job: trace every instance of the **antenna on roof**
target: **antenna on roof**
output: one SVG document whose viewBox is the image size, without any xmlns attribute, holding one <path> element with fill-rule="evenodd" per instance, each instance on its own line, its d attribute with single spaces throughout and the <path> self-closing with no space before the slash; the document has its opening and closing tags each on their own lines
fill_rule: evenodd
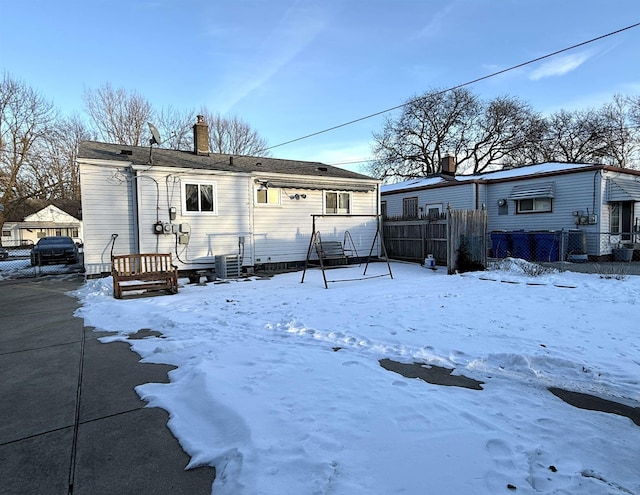
<svg viewBox="0 0 640 495">
<path fill-rule="evenodd" d="M 160 144 L 161 142 L 160 136 L 158 131 L 157 129 L 152 123 L 148 122 L 148 124 L 150 131 L 152 135 L 151 139 L 149 140 L 150 146 L 149 163 L 152 163 L 152 155 L 153 145 L 156 144 Z"/>
</svg>

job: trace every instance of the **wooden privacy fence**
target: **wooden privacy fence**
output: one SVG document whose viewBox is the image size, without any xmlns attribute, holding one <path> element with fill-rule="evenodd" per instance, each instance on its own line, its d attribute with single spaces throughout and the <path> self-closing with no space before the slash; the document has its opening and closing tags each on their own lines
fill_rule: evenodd
<svg viewBox="0 0 640 495">
<path fill-rule="evenodd" d="M 447 261 L 447 220 L 430 221 L 426 219 L 416 219 L 414 220 L 383 220 L 383 237 L 388 256 L 393 259 L 418 262 L 423 262 L 428 254 L 432 254 L 436 261 L 443 264 Z"/>
<path fill-rule="evenodd" d="M 445 219 L 432 220 L 427 218 L 407 220 L 385 219 L 383 223 L 383 237 L 389 258 L 422 263 L 428 255 L 432 254 L 438 264 L 447 266 L 450 273 L 486 266 L 486 239 L 487 219 L 486 210 L 454 210 L 448 209 Z"/>
<path fill-rule="evenodd" d="M 486 210 L 448 210 L 447 257 L 448 274 L 460 272 L 484 269 L 487 264 L 487 217 Z"/>
</svg>

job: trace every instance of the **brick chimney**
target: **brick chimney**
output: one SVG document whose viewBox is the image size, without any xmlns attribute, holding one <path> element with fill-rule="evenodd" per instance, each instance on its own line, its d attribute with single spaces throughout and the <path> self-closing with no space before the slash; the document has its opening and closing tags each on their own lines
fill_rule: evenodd
<svg viewBox="0 0 640 495">
<path fill-rule="evenodd" d="M 456 164 L 455 157 L 447 155 L 441 159 L 441 173 L 445 175 L 455 176 L 456 172 Z"/>
<path fill-rule="evenodd" d="M 198 114 L 196 124 L 194 124 L 193 129 L 194 153 L 197 155 L 209 155 L 209 135 L 208 126 L 204 120 L 204 116 Z"/>
</svg>

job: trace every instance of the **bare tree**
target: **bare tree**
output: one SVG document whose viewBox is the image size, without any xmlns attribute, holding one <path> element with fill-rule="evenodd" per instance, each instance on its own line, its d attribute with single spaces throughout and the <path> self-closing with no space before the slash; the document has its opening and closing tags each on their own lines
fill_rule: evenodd
<svg viewBox="0 0 640 495">
<path fill-rule="evenodd" d="M 432 91 L 408 101 L 403 107 L 400 117 L 386 119 L 381 132 L 373 134 L 375 143 L 373 149 L 376 159 L 369 167 L 370 174 L 383 179 L 406 179 L 425 176 L 440 172 L 441 158 L 449 153 L 455 156 L 459 169 L 476 173 L 499 167 L 506 162 L 512 163 L 532 137 L 540 133 L 541 117 L 527 104 L 513 97 L 505 96 L 489 101 L 483 101 L 465 88 L 459 88 L 449 91 Z"/>
<path fill-rule="evenodd" d="M 182 111 L 170 106 L 161 109 L 154 117 L 155 121 L 153 122 L 159 130 L 162 142 L 159 145 L 164 148 L 179 150 L 189 150 L 193 149 L 193 136 L 192 129 L 196 116 L 195 110 Z"/>
<path fill-rule="evenodd" d="M 547 117 L 547 131 L 542 143 L 543 157 L 544 161 L 555 161 L 573 163 L 590 163 L 600 154 L 603 147 L 603 138 L 602 133 L 603 125 L 602 116 L 594 110 L 574 111 L 561 110 Z"/>
<path fill-rule="evenodd" d="M 97 134 L 102 140 L 113 143 L 137 146 L 143 143 L 142 135 L 147 132 L 147 122 L 151 120 L 153 113 L 151 104 L 142 96 L 135 92 L 130 92 L 122 88 L 115 89 L 107 83 L 96 90 L 85 90 L 83 97 L 86 111 L 90 118 Z"/>
<path fill-rule="evenodd" d="M 634 121 L 634 100 L 637 107 L 639 99 L 619 95 L 615 95 L 612 102 L 606 104 L 598 111 L 602 124 L 601 131 L 602 147 L 596 153 L 594 158 L 599 158 L 603 163 L 624 168 L 630 168 L 640 165 L 640 122 Z"/>
<path fill-rule="evenodd" d="M 264 138 L 260 137 L 256 130 L 252 129 L 249 124 L 236 116 L 224 117 L 219 114 L 214 114 L 203 107 L 200 112 L 209 127 L 209 147 L 212 152 L 239 155 L 249 155 L 270 156 L 266 149 L 268 147 L 267 142 Z"/>
<path fill-rule="evenodd" d="M 26 171 L 27 167 L 38 159 L 56 116 L 52 103 L 48 101 L 39 93 L 22 82 L 5 73 L 0 81 L 0 206 L 0 224 L 1 226 L 13 207 L 17 206 L 19 201 L 32 197 L 39 192 L 37 185 L 31 182 Z"/>
<path fill-rule="evenodd" d="M 542 127 L 542 118 L 531 109 L 530 105 L 510 96 L 503 96 L 487 102 L 482 102 L 482 112 L 476 123 L 467 135 L 462 137 L 466 151 L 465 156 L 473 167 L 473 173 L 478 173 L 507 164 L 511 165 L 516 164 L 516 159 L 525 147 L 540 134 Z"/>
<path fill-rule="evenodd" d="M 470 129 L 479 112 L 479 100 L 465 88 L 449 91 L 435 90 L 409 100 L 403 107 L 399 118 L 386 118 L 381 132 L 374 134 L 374 144 L 373 149 L 376 159 L 369 167 L 369 173 L 382 179 L 394 178 L 405 179 L 425 176 L 439 172 L 441 158 L 449 154 L 458 155 L 464 146 L 461 139 Z"/>
<path fill-rule="evenodd" d="M 33 158 L 24 166 L 22 180 L 29 183 L 34 197 L 41 199 L 70 199 L 79 200 L 81 196 L 79 172 L 76 160 L 78 146 L 81 141 L 93 138 L 83 121 L 77 115 L 67 118 L 59 118 L 52 122 L 45 138 L 39 141 L 37 147 L 37 152 L 33 153 Z"/>
</svg>

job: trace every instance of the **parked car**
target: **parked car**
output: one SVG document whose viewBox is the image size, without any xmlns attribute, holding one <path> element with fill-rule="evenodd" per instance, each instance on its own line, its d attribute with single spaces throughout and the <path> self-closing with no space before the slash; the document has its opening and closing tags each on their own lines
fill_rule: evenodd
<svg viewBox="0 0 640 495">
<path fill-rule="evenodd" d="M 0 260 L 4 260 L 8 259 L 9 255 L 9 253 L 7 249 L 3 247 L 0 247 Z"/>
<path fill-rule="evenodd" d="M 64 263 L 73 264 L 79 262 L 79 255 L 77 246 L 71 237 L 61 236 L 56 236 L 52 237 L 42 237 L 33 248 L 31 252 L 31 262 L 32 266 L 48 264 L 59 264 Z"/>
</svg>

